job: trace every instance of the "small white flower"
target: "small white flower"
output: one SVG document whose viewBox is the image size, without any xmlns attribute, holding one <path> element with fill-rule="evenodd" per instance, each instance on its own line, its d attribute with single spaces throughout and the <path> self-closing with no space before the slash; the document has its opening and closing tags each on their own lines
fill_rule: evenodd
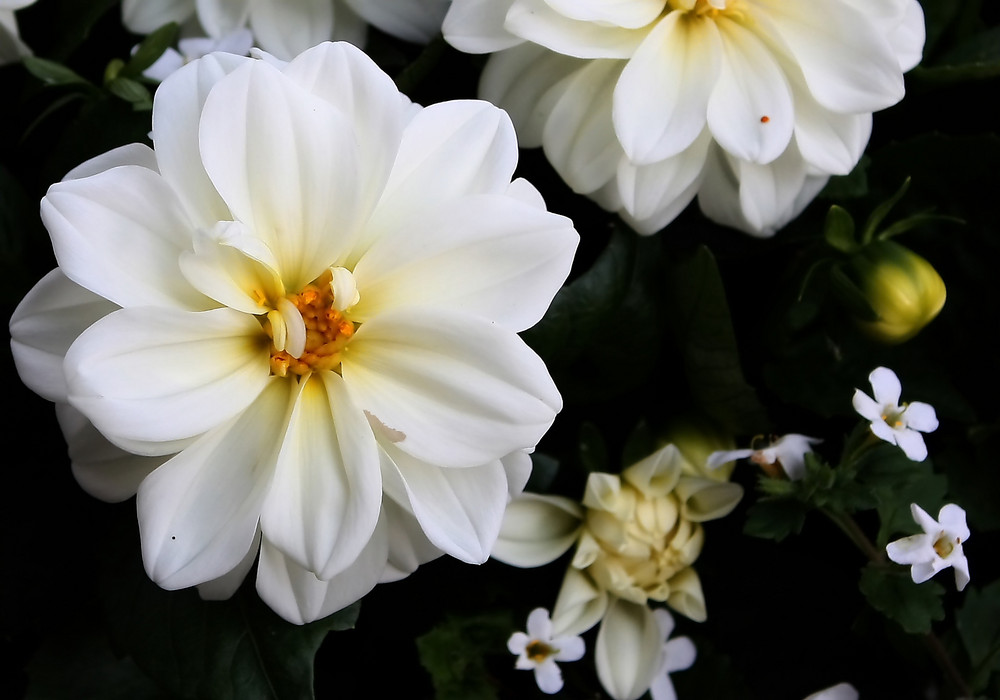
<svg viewBox="0 0 1000 700">
<path fill-rule="evenodd" d="M 806 697 L 804 700 L 858 700 L 859 695 L 857 690 L 849 683 L 843 682 L 816 692 Z"/>
<path fill-rule="evenodd" d="M 661 660 L 659 670 L 655 676 L 649 690 L 652 700 L 676 700 L 676 694 L 669 676 L 670 673 L 690 668 L 696 657 L 696 648 L 689 637 L 669 638 L 674 628 L 674 620 L 668 611 L 658 608 L 652 612 L 659 626 L 663 643 L 661 651 Z"/>
<path fill-rule="evenodd" d="M 554 694 L 563 688 L 562 675 L 556 661 L 577 661 L 585 654 L 585 644 L 581 637 L 572 635 L 553 637 L 552 623 L 547 608 L 536 608 L 529 615 L 527 622 L 527 632 L 514 632 L 506 644 L 511 653 L 518 655 L 515 665 L 518 670 L 533 670 L 539 689 L 548 694 Z"/>
<path fill-rule="evenodd" d="M 821 443 L 821 439 L 798 434 L 787 434 L 771 442 L 767 447 L 759 449 L 752 448 L 726 451 L 717 451 L 709 455 L 706 466 L 710 469 L 715 469 L 729 462 L 739 459 L 746 458 L 762 467 L 777 464 L 791 480 L 801 480 L 805 473 L 805 454 L 812 452 L 811 445 Z"/>
<path fill-rule="evenodd" d="M 963 552 L 963 544 L 970 536 L 965 510 L 954 504 L 948 504 L 942 507 L 936 521 L 916 504 L 911 504 L 911 511 L 914 519 L 925 532 L 897 540 L 888 544 L 886 550 L 890 559 L 898 564 L 911 564 L 911 575 L 914 583 L 921 583 L 928 580 L 938 572 L 949 567 L 954 568 L 957 590 L 962 591 L 970 579 L 968 562 Z"/>
<path fill-rule="evenodd" d="M 870 373 L 869 380 L 873 389 L 874 399 L 857 388 L 852 401 L 855 410 L 864 418 L 871 421 L 871 430 L 878 437 L 885 441 L 899 446 L 910 460 L 923 461 L 927 456 L 927 449 L 921 434 L 934 431 L 939 424 L 933 407 L 924 402 L 899 403 L 902 388 L 894 371 L 884 367 L 878 367 Z"/>
</svg>

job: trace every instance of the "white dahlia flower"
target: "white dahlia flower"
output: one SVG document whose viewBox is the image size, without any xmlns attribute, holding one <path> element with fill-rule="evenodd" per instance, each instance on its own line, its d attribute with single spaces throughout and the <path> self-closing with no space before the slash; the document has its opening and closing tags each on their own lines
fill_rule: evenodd
<svg viewBox="0 0 1000 700">
<path fill-rule="evenodd" d="M 697 194 L 702 211 L 711 219 L 756 235 L 770 235 L 798 214 L 833 174 L 847 174 L 858 161 L 870 136 L 872 113 L 897 103 L 904 95 L 903 73 L 920 61 L 924 38 L 923 14 L 918 0 L 616 0 L 454 0 L 444 23 L 444 37 L 459 50 L 476 53 L 493 52 L 481 79 L 480 94 L 511 112 L 523 147 L 542 146 L 553 166 L 575 191 L 589 196 L 610 211 L 616 211 L 640 233 L 654 233 L 675 218 Z"/>
<path fill-rule="evenodd" d="M 31 55 L 31 49 L 21 40 L 15 11 L 34 4 L 37 0 L 0 0 L 0 65 L 11 63 L 19 61 L 22 57 Z"/>
<path fill-rule="evenodd" d="M 243 28 L 251 28 L 257 46 L 285 61 L 321 42 L 333 39 L 349 41 L 359 46 L 365 43 L 366 22 L 390 34 L 411 42 L 425 43 L 438 34 L 450 0 L 122 0 L 122 15 L 125 26 L 135 33 L 146 34 L 171 21 L 185 25 L 186 34 L 220 40 Z"/>
<path fill-rule="evenodd" d="M 153 149 L 134 143 L 85 162 L 48 191 L 41 208 L 59 266 L 27 295 L 10 321 L 14 356 L 25 384 L 56 403 L 78 481 L 93 495 L 121 501 L 136 493 L 144 565 L 151 579 L 166 589 L 200 586 L 204 597 L 230 596 L 260 553 L 256 584 L 261 597 L 284 618 L 299 623 L 325 616 L 360 598 L 378 582 L 401 578 L 443 551 L 469 563 L 485 561 L 497 537 L 509 495 L 521 491 L 531 468 L 528 454 L 551 424 L 562 401 L 543 363 L 516 335 L 539 320 L 568 274 L 579 236 L 566 218 L 547 212 L 538 192 L 524 180 L 511 181 L 517 158 L 516 136 L 505 113 L 484 101 L 453 101 L 422 108 L 409 102 L 368 57 L 349 44 L 325 43 L 284 64 L 217 53 L 190 63 L 159 85 L 153 106 Z"/>
</svg>

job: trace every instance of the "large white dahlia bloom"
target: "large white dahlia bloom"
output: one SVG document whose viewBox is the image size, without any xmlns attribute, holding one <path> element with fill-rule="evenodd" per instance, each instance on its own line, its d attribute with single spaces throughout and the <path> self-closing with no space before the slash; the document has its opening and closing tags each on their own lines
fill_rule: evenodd
<svg viewBox="0 0 1000 700">
<path fill-rule="evenodd" d="M 438 34 L 450 0 L 122 0 L 122 16 L 125 26 L 135 33 L 147 34 L 171 20 L 187 26 L 187 33 L 220 40 L 243 28 L 250 28 L 258 46 L 282 59 L 288 59 L 321 42 L 333 39 L 349 41 L 357 45 L 365 44 L 366 22 L 390 34 L 411 42 L 425 43 Z"/>
<path fill-rule="evenodd" d="M 0 65 L 16 62 L 25 56 L 31 55 L 31 49 L 21 40 L 15 11 L 34 4 L 37 0 L 0 0 Z"/>
<path fill-rule="evenodd" d="M 569 272 L 579 237 L 568 219 L 548 212 L 537 191 L 524 180 L 511 181 L 517 158 L 516 136 L 505 113 L 484 101 L 453 101 L 422 108 L 409 102 L 371 60 L 351 45 L 325 43 L 286 63 L 216 53 L 188 64 L 159 85 L 153 105 L 153 149 L 137 143 L 96 157 L 50 188 L 41 206 L 59 266 L 29 293 L 10 320 L 14 357 L 25 384 L 57 404 L 77 479 L 90 493 L 110 501 L 136 495 L 143 559 L 149 577 L 168 590 L 198 585 L 206 598 L 230 596 L 259 555 L 257 590 L 281 616 L 299 623 L 327 615 L 358 599 L 380 581 L 399 579 L 443 552 L 476 564 L 488 558 L 510 494 L 521 492 L 531 467 L 528 454 L 551 424 L 562 401 L 543 363 L 516 335 L 539 320 Z"/>
<path fill-rule="evenodd" d="M 575 191 L 589 196 L 610 211 L 616 211 L 640 233 L 654 233 L 675 218 L 697 194 L 701 210 L 711 219 L 756 235 L 770 235 L 799 213 L 833 174 L 847 174 L 859 160 L 870 136 L 873 112 L 897 103 L 904 95 L 903 73 L 920 61 L 924 38 L 923 14 L 918 0 L 483 0 L 454 0 L 444 23 L 444 37 L 459 50 L 477 53 L 493 52 L 481 79 L 480 96 L 509 110 L 523 147 L 542 146 L 550 162 Z"/>
</svg>

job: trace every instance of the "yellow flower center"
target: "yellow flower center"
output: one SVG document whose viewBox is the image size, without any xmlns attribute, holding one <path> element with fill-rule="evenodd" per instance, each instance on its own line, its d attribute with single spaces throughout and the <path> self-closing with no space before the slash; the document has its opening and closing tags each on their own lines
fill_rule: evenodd
<svg viewBox="0 0 1000 700">
<path fill-rule="evenodd" d="M 341 354 L 355 333 L 356 327 L 334 304 L 334 296 L 332 284 L 333 272 L 328 270 L 313 282 L 307 285 L 298 293 L 287 297 L 301 315 L 305 328 L 305 347 L 300 356 L 294 357 L 285 349 L 278 350 L 273 342 L 274 332 L 270 319 L 263 322 L 265 332 L 272 338 L 270 350 L 270 368 L 273 375 L 284 377 L 290 375 L 303 376 L 318 371 L 340 371 Z"/>
<path fill-rule="evenodd" d="M 934 543 L 933 547 L 938 556 L 942 558 L 947 558 L 952 552 L 956 544 L 960 544 L 961 542 L 960 538 L 956 537 L 953 544 L 951 540 L 943 531 Z"/>
<path fill-rule="evenodd" d="M 552 646 L 540 640 L 533 639 L 526 645 L 525 652 L 527 658 L 536 663 L 540 663 L 553 654 L 557 652 Z"/>
<path fill-rule="evenodd" d="M 668 0 L 664 13 L 678 11 L 685 12 L 689 18 L 703 18 L 714 19 L 720 16 L 726 16 L 731 19 L 739 21 L 745 18 L 745 0 Z"/>
</svg>

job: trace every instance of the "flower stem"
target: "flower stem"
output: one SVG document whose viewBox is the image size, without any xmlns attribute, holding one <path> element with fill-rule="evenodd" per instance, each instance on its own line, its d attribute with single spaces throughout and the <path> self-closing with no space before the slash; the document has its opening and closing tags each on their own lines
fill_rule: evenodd
<svg viewBox="0 0 1000 700">
<path fill-rule="evenodd" d="M 823 507 L 818 509 L 845 534 L 867 557 L 872 562 L 879 565 L 885 565 L 886 561 L 885 554 L 877 549 L 851 515 Z"/>
</svg>

